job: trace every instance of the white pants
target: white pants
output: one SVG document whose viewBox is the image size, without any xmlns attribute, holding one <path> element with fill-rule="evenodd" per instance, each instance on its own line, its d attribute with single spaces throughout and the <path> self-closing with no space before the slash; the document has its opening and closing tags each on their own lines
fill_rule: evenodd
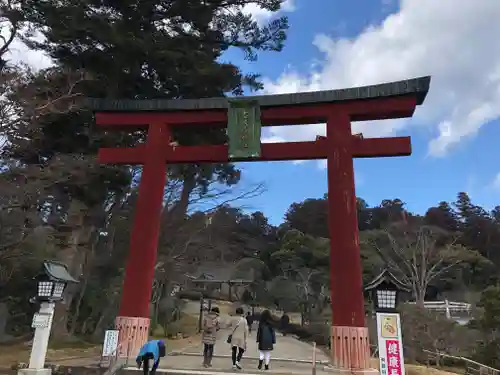
<svg viewBox="0 0 500 375">
<path fill-rule="evenodd" d="M 271 351 L 259 351 L 259 359 L 264 361 L 266 365 L 269 365 L 271 357 Z"/>
</svg>

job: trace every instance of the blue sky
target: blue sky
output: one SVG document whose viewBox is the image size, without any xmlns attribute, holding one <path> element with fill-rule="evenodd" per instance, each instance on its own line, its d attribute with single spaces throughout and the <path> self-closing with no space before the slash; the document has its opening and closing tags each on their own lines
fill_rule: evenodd
<svg viewBox="0 0 500 375">
<path fill-rule="evenodd" d="M 370 205 L 378 205 L 382 199 L 399 198 L 406 202 L 408 209 L 414 212 L 423 213 L 431 206 L 443 200 L 454 201 L 458 192 L 463 191 L 469 193 L 475 203 L 490 208 L 499 204 L 500 185 L 494 181 L 500 169 L 497 162 L 499 155 L 500 125 L 497 114 L 492 113 L 474 124 L 464 125 L 461 118 L 453 118 L 458 109 L 452 107 L 461 103 L 448 103 L 448 113 L 431 108 L 425 109 L 427 101 L 418 111 L 414 119 L 401 128 L 391 131 L 389 135 L 408 135 L 412 136 L 413 155 L 409 157 L 355 160 L 357 195 L 367 200 Z M 295 10 L 286 13 L 290 22 L 290 30 L 286 47 L 282 53 L 262 53 L 257 62 L 244 62 L 238 51 L 231 51 L 225 58 L 243 67 L 244 71 L 261 73 L 274 88 L 268 92 L 282 92 L 274 87 L 279 85 L 284 72 L 310 81 L 304 85 L 312 85 L 311 70 L 319 71 L 322 78 L 326 79 L 333 68 L 325 68 L 327 64 L 334 65 L 349 64 L 338 56 L 334 59 L 329 58 L 312 42 L 321 34 L 330 41 L 347 40 L 353 45 L 359 42 L 374 29 L 383 34 L 391 27 L 388 17 L 400 17 L 396 24 L 394 33 L 410 34 L 419 32 L 417 25 L 402 27 L 401 22 L 414 23 L 411 4 L 405 9 L 396 2 L 369 0 L 295 0 Z M 291 203 L 322 196 L 327 190 L 326 170 L 319 167 L 317 162 L 306 162 L 299 164 L 288 162 L 244 163 L 240 165 L 243 170 L 243 184 L 264 182 L 268 191 L 262 195 L 239 203 L 251 210 L 263 210 L 274 224 L 280 223 L 284 213 Z M 435 88 L 440 94 L 464 95 L 459 83 L 448 84 L 448 71 L 456 68 L 456 74 L 451 74 L 453 80 L 463 72 L 464 68 L 461 63 L 449 62 L 449 68 L 439 66 L 439 62 L 431 59 L 422 63 L 426 66 L 422 73 L 432 75 L 431 93 Z M 432 140 L 440 136 L 439 124 L 449 120 L 458 135 L 452 135 L 444 151 L 432 150 Z M 414 45 L 402 45 L 397 53 L 410 53 Z M 476 34 L 484 30 L 464 30 L 465 36 L 471 35 L 471 45 Z M 324 83 L 319 88 L 338 88 L 341 82 Z M 361 81 L 367 84 L 382 83 L 373 76 Z M 422 42 L 422 48 L 432 49 L 428 35 Z M 439 101 L 432 99 L 429 93 L 429 107 L 438 107 Z M 468 15 L 458 14 L 453 22 L 460 22 Z M 275 136 L 270 129 L 266 129 L 263 136 Z M 293 129 L 289 129 L 286 138 L 294 138 Z M 465 49 L 474 47 L 469 45 L 462 38 Z M 360 64 L 358 56 L 353 59 L 353 64 Z M 456 1 L 455 7 L 467 1 Z M 367 126 L 375 127 L 382 124 L 374 123 Z M 373 62 L 383 69 L 381 62 Z M 389 73 L 381 73 L 381 80 Z M 409 67 L 409 74 L 416 69 Z M 470 107 L 470 112 L 474 112 L 475 107 Z M 480 101 L 482 92 L 477 95 Z M 299 135 L 298 139 L 308 138 Z M 381 42 L 379 48 L 384 49 Z M 469 113 L 461 115 L 467 117 Z"/>
<path fill-rule="evenodd" d="M 232 50 L 223 57 L 239 66 L 246 72 L 260 73 L 264 77 L 265 93 L 269 94 L 350 87 L 394 81 L 427 75 L 432 75 L 431 89 L 425 102 L 410 121 L 384 121 L 353 124 L 353 132 L 363 132 L 365 137 L 399 136 L 408 135 L 412 137 L 413 153 L 411 157 L 356 160 L 355 165 L 357 195 L 373 206 L 379 204 L 381 200 L 398 198 L 405 201 L 409 210 L 419 213 L 443 200 L 454 201 L 458 192 L 466 191 L 476 203 L 488 209 L 500 204 L 500 167 L 497 162 L 500 152 L 497 146 L 500 136 L 500 51 L 497 40 L 500 33 L 500 0 L 286 0 L 282 12 L 270 15 L 251 4 L 244 9 L 262 24 L 281 14 L 289 16 L 290 28 L 285 49 L 279 53 L 261 53 L 257 62 L 244 61 L 241 52 Z M 249 210 L 262 210 L 274 224 L 279 224 L 290 203 L 323 196 L 327 189 L 324 165 L 315 161 L 301 163 L 286 162 L 241 164 L 243 179 L 238 190 L 263 182 L 268 190 L 263 195 L 235 203 Z M 262 137 L 268 141 L 290 141 L 313 140 L 317 134 L 324 134 L 324 125 L 266 128 Z M 52 65 L 50 59 L 39 52 L 30 50 L 16 40 L 11 51 L 13 59 L 41 68 Z"/>
</svg>

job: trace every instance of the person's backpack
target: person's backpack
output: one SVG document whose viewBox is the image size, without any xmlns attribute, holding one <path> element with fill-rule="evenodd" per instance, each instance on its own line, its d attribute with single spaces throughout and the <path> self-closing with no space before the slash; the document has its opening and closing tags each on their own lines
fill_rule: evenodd
<svg viewBox="0 0 500 375">
<path fill-rule="evenodd" d="M 216 329 L 216 317 L 210 317 L 210 316 L 205 318 L 204 327 L 204 331 L 207 333 L 214 333 Z"/>
<path fill-rule="evenodd" d="M 159 341 L 158 343 L 159 353 L 159 357 L 165 357 L 166 355 L 166 346 L 164 342 L 163 341 Z"/>
</svg>

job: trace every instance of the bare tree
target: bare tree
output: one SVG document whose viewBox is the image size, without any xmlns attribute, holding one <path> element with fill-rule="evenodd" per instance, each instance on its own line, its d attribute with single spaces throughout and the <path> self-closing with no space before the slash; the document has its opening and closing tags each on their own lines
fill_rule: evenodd
<svg viewBox="0 0 500 375">
<path fill-rule="evenodd" d="M 54 66 L 37 72 L 26 66 L 20 65 L 7 69 L 0 77 L 0 87 L 2 91 L 0 98 L 0 135 L 19 140 L 19 137 L 34 136 L 40 129 L 39 122 L 42 116 L 54 113 L 63 114 L 79 109 L 81 105 L 79 99 L 83 99 L 82 84 L 92 78 L 83 71 L 72 71 Z"/>
<path fill-rule="evenodd" d="M 456 244 L 456 239 L 446 232 L 438 228 L 420 225 L 416 226 L 402 222 L 393 224 L 386 229 L 379 231 L 371 231 L 363 236 L 362 242 L 376 251 L 384 261 L 389 269 L 400 277 L 402 281 L 411 288 L 413 296 L 418 305 L 423 306 L 427 289 L 432 282 L 463 261 L 464 248 Z"/>
</svg>

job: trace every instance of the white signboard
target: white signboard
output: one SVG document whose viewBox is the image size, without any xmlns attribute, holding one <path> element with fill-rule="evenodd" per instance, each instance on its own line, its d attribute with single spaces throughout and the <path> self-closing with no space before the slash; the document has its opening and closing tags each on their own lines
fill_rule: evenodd
<svg viewBox="0 0 500 375">
<path fill-rule="evenodd" d="M 51 317 L 51 314 L 43 313 L 35 313 L 33 317 L 32 324 L 32 328 L 47 328 L 49 325 Z"/>
<path fill-rule="evenodd" d="M 380 375 L 405 375 L 404 358 L 403 352 L 400 316 L 398 313 L 376 313 L 377 323 L 378 344 L 380 364 Z"/>
<path fill-rule="evenodd" d="M 105 335 L 103 347 L 102 357 L 109 357 L 115 355 L 118 347 L 118 343 L 119 331 L 117 330 L 106 330 Z"/>
</svg>

